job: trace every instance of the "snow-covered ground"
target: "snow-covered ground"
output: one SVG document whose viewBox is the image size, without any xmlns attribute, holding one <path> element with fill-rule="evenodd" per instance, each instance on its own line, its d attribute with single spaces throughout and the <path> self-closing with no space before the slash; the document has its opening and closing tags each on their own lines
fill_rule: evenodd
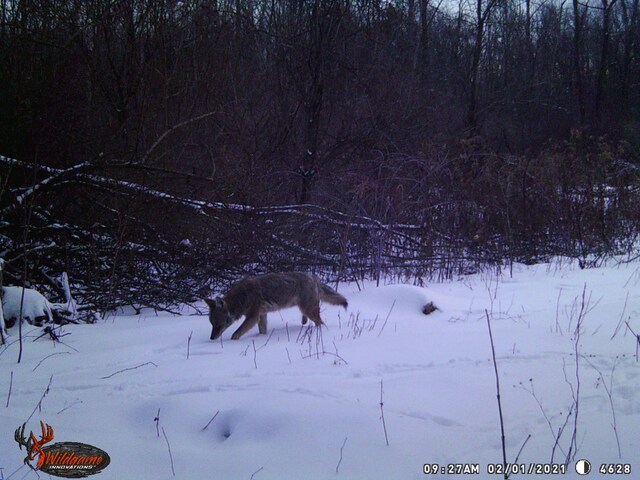
<svg viewBox="0 0 640 480">
<path fill-rule="evenodd" d="M 598 471 L 602 464 L 629 464 L 632 474 L 613 477 L 640 478 L 640 367 L 636 354 L 636 340 L 624 323 L 640 333 L 640 264 L 614 264 L 584 271 L 571 264 L 557 262 L 551 265 L 517 266 L 511 276 L 476 275 L 423 288 L 408 285 L 366 286 L 342 285 L 338 289 L 349 299 L 349 311 L 326 305 L 321 313 L 327 325 L 319 337 L 314 329 L 301 328 L 299 311 L 292 309 L 269 315 L 269 336 L 259 335 L 256 328 L 237 341 L 228 340 L 236 325 L 227 330 L 220 341 L 212 342 L 204 304 L 201 313 L 186 310 L 181 317 L 150 313 L 138 316 L 117 315 L 94 325 L 64 326 L 61 345 L 40 337 L 41 329 L 27 325 L 22 362 L 18 365 L 17 329 L 12 328 L 7 346 L 0 347 L 0 479 L 38 478 L 22 463 L 25 454 L 13 439 L 15 429 L 28 419 L 27 430 L 38 434 L 41 420 L 53 427 L 57 441 L 85 442 L 107 451 L 112 462 L 98 477 L 105 479 L 172 479 L 186 479 L 334 479 L 503 478 L 487 473 L 490 465 L 503 463 L 495 376 L 486 313 L 490 316 L 497 360 L 508 462 L 513 462 L 524 442 L 518 461 L 528 470 L 531 464 L 564 463 L 566 454 L 591 461 L 593 471 L 587 478 L 605 478 Z M 423 464 L 467 464 L 480 475 L 423 474 Z M 420 310 L 428 300 L 441 309 L 426 317 Z M 579 478 L 571 461 L 563 478 Z M 542 478 L 551 476 L 527 474 L 511 478 Z M 579 320 L 582 328 L 576 345 L 575 329 Z"/>
</svg>

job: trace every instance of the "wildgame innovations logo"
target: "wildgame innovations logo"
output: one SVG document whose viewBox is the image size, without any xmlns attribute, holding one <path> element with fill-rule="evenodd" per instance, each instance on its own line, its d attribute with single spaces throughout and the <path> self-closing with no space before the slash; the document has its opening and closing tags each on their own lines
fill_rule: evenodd
<svg viewBox="0 0 640 480">
<path fill-rule="evenodd" d="M 82 478 L 98 473 L 106 468 L 110 462 L 110 457 L 106 452 L 96 447 L 87 444 L 76 442 L 61 442 L 43 446 L 54 439 L 54 432 L 51 426 L 40 421 L 41 434 L 39 439 L 31 430 L 29 437 L 25 437 L 26 423 L 15 430 L 15 440 L 21 449 L 25 447 L 27 454 L 23 462 L 34 470 L 38 470 L 55 476 L 67 478 Z M 31 463 L 35 461 L 35 466 Z"/>
</svg>

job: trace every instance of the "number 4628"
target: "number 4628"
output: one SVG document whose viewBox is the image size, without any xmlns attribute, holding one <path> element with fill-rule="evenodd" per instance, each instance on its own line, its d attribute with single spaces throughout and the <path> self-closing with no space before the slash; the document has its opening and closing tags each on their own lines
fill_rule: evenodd
<svg viewBox="0 0 640 480">
<path fill-rule="evenodd" d="M 601 464 L 599 471 L 602 474 L 631 474 L 631 464 Z"/>
</svg>

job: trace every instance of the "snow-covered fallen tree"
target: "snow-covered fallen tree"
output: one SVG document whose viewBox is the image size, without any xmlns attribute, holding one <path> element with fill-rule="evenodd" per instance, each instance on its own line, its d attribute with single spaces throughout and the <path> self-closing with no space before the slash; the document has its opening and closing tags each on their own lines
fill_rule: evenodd
<svg viewBox="0 0 640 480">
<path fill-rule="evenodd" d="M 45 323 L 79 323 L 83 322 L 90 323 L 95 320 L 96 314 L 77 305 L 71 294 L 67 275 L 64 273 L 58 280 L 63 287 L 67 301 L 63 303 L 52 303 L 43 295 L 35 289 L 16 286 L 2 287 L 2 311 L 6 328 L 11 328 L 22 318 L 32 325 L 41 326 Z"/>
<path fill-rule="evenodd" d="M 40 326 L 46 322 L 53 322 L 52 305 L 44 296 L 37 291 L 33 289 L 14 286 L 3 287 L 2 304 L 6 326 L 10 328 L 21 318 L 34 325 Z"/>
</svg>

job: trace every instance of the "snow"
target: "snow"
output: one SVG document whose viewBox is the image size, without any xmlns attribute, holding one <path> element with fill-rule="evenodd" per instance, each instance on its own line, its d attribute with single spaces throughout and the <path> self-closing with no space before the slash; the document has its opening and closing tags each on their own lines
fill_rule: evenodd
<svg viewBox="0 0 640 480">
<path fill-rule="evenodd" d="M 423 474 L 423 464 L 479 464 L 479 478 L 503 478 L 486 472 L 489 465 L 503 462 L 495 378 L 486 315 L 490 316 L 499 375 L 508 461 L 512 463 L 529 434 L 518 464 L 549 463 L 557 436 L 578 394 L 577 459 L 589 459 L 594 471 L 586 478 L 605 478 L 598 471 L 602 463 L 630 464 L 634 473 L 640 470 L 640 364 L 636 358 L 636 340 L 623 321 L 640 333 L 640 263 L 614 264 L 582 271 L 567 261 L 535 266 L 515 266 L 512 276 L 475 275 L 422 288 L 409 285 L 366 286 L 340 285 L 338 290 L 349 299 L 349 311 L 326 305 L 321 312 L 326 325 L 321 336 L 301 325 L 297 308 L 269 314 L 269 336 L 259 335 L 256 328 L 237 341 L 228 340 L 235 326 L 227 330 L 220 341 L 211 342 L 204 303 L 200 313 L 186 307 L 181 317 L 150 313 L 137 316 L 121 314 L 93 325 L 63 326 L 61 344 L 38 337 L 40 329 L 27 325 L 22 363 L 18 364 L 17 327 L 11 328 L 7 346 L 0 348 L 0 464 L 5 478 L 38 478 L 22 464 L 25 453 L 13 440 L 14 430 L 29 418 L 26 429 L 38 433 L 40 419 L 53 427 L 56 441 L 85 442 L 107 451 L 112 461 L 99 478 L 172 479 L 386 479 L 463 478 L 459 475 Z M 575 428 L 572 412 L 553 455 L 555 463 L 563 463 Z M 578 344 L 578 374 L 576 378 L 575 330 L 584 294 L 585 307 Z M 433 301 L 440 310 L 426 317 L 420 311 L 426 301 Z M 562 478 L 578 478 L 572 460 Z M 386 442 L 381 414 L 381 386 L 384 417 L 389 446 Z M 536 478 L 532 475 L 515 475 L 511 478 Z"/>
</svg>

